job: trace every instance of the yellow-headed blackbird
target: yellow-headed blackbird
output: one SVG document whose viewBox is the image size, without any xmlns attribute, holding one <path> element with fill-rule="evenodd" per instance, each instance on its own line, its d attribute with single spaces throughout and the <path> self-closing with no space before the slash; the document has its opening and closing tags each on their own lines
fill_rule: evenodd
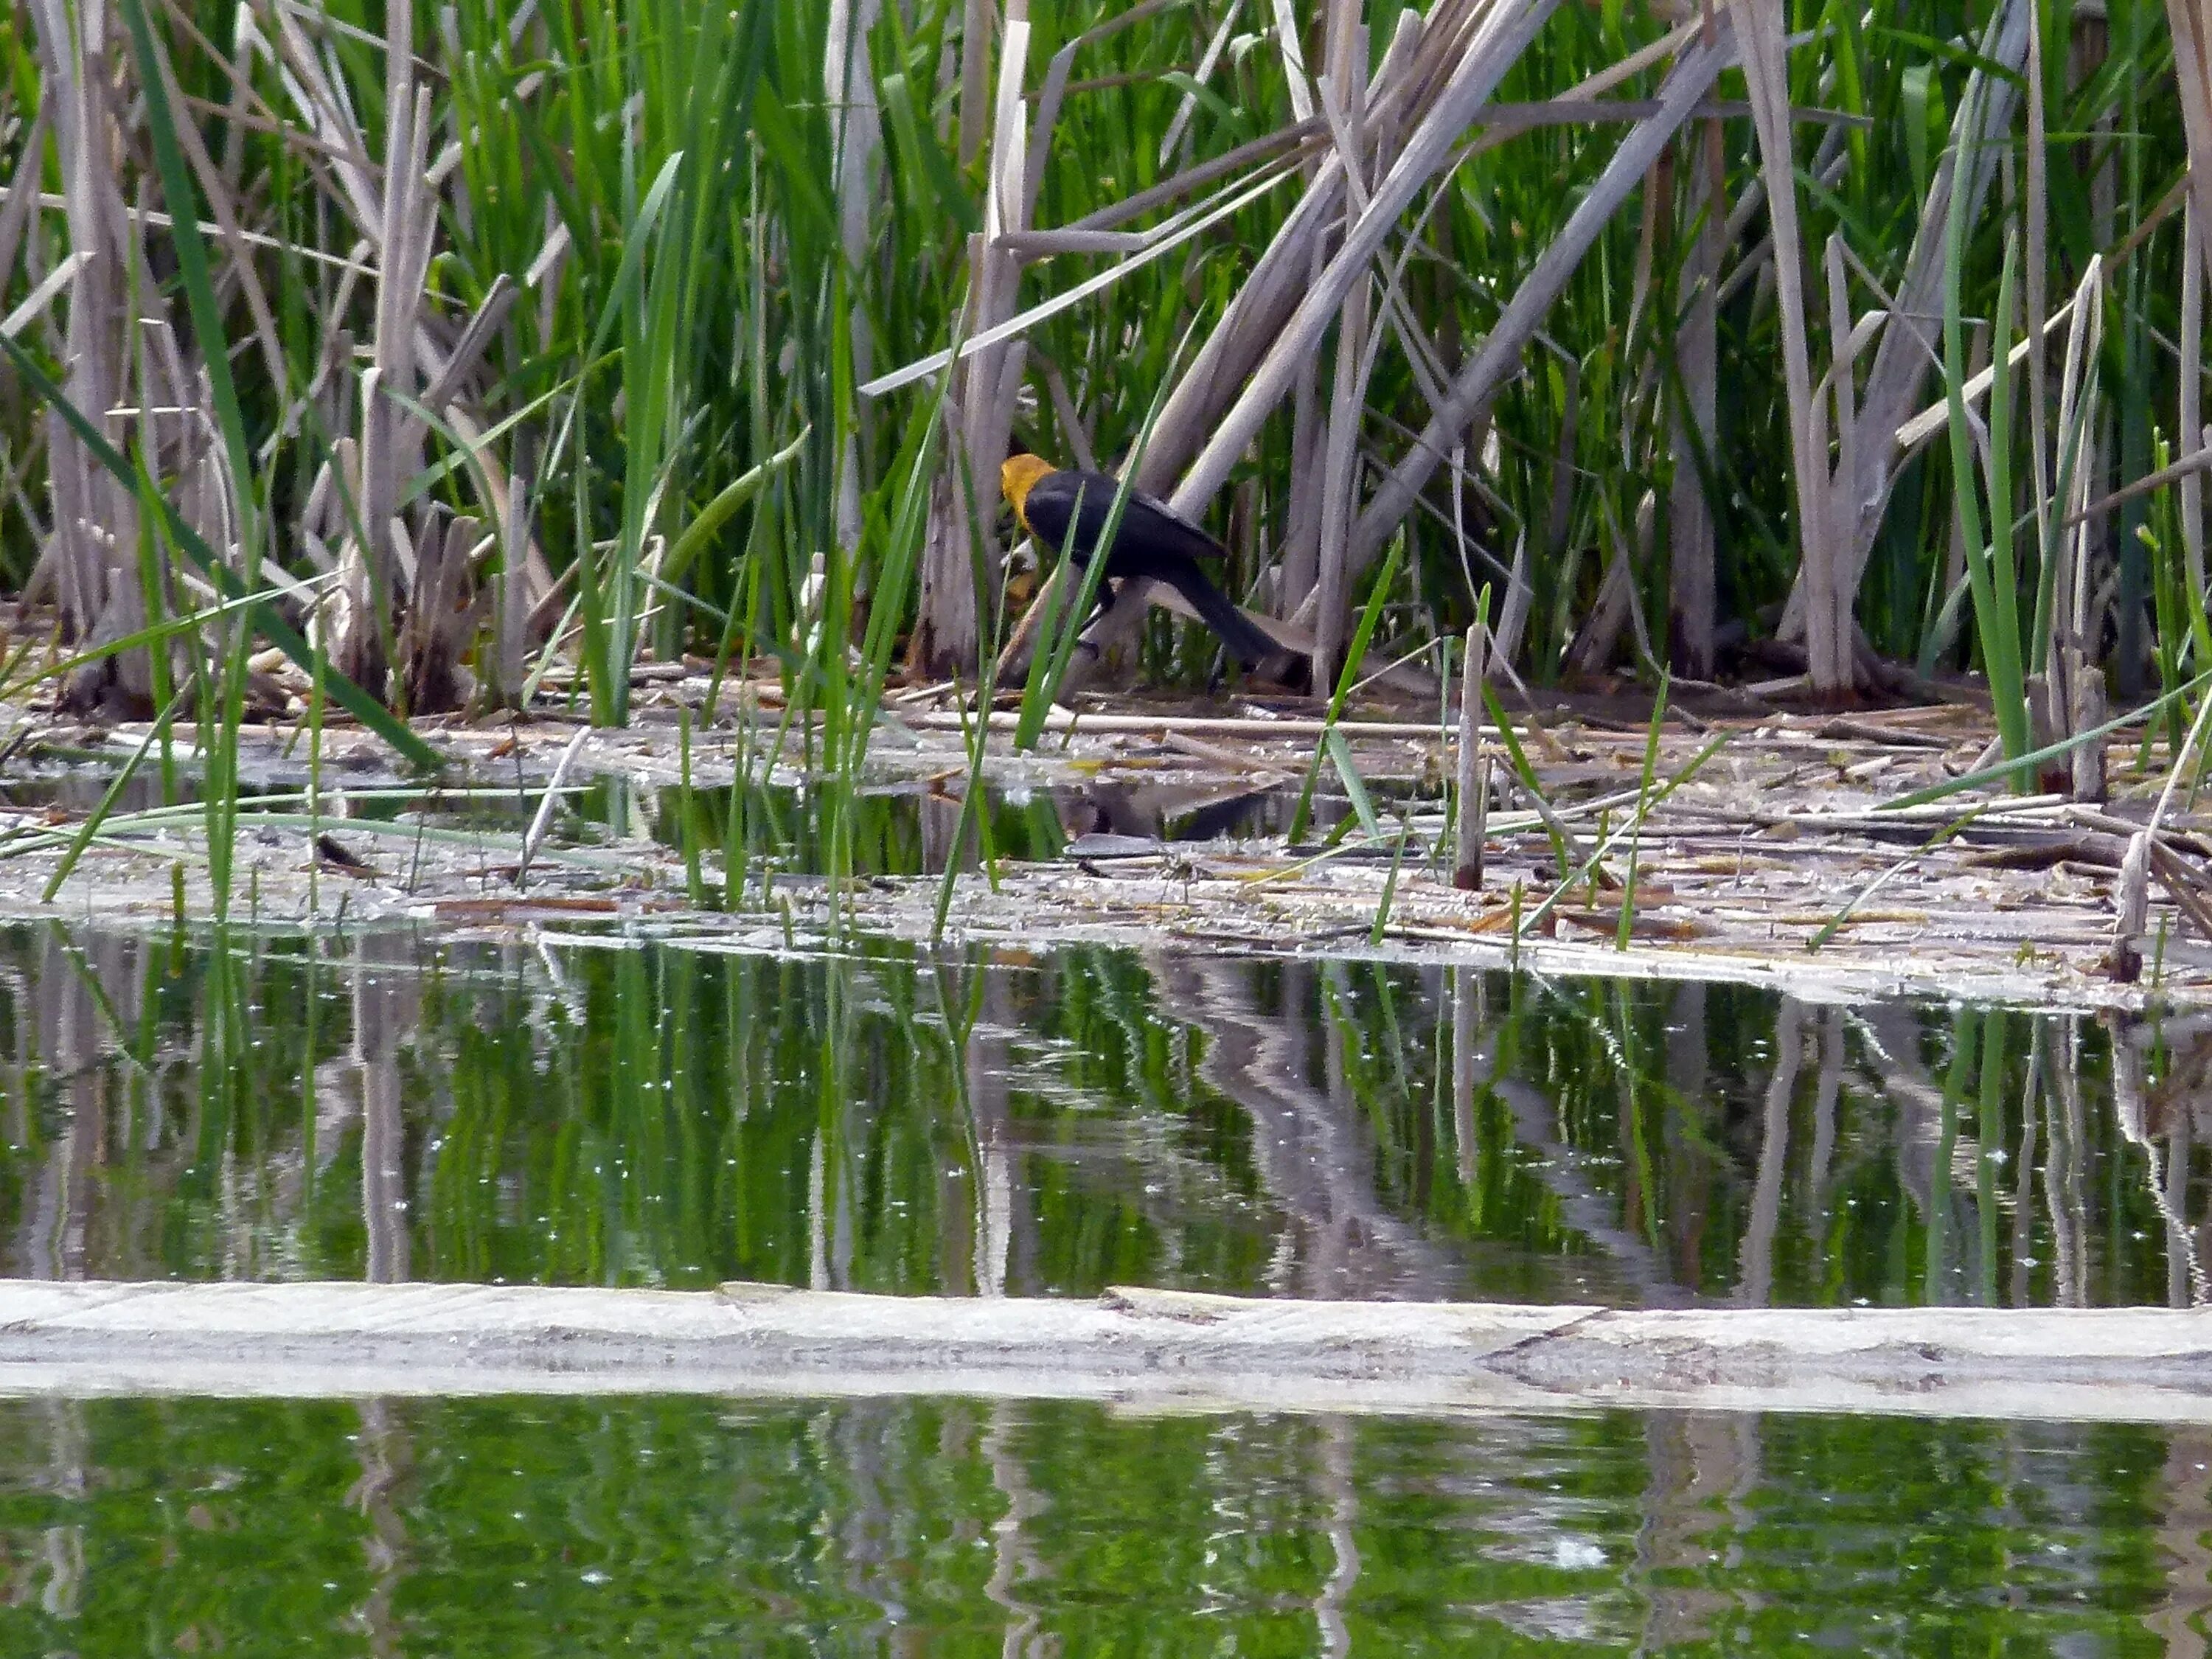
<svg viewBox="0 0 2212 1659">
<path fill-rule="evenodd" d="M 1247 668 L 1281 648 L 1203 574 L 1198 559 L 1226 556 L 1226 550 L 1204 531 L 1154 498 L 1132 488 L 1107 554 L 1103 578 L 1115 580 L 1141 578 L 1163 581 L 1174 587 Z M 1001 474 L 1002 491 L 1026 532 L 1086 566 L 1103 532 L 1119 488 L 1118 480 L 1100 472 L 1056 469 L 1035 454 L 1018 453 L 1004 461 Z"/>
</svg>

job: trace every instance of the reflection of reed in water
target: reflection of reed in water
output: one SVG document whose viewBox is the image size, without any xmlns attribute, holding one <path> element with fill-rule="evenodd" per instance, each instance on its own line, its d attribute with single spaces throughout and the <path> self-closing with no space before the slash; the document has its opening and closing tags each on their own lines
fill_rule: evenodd
<svg viewBox="0 0 2212 1659">
<path fill-rule="evenodd" d="M 355 1450 L 362 1473 L 346 1494 L 346 1503 L 369 1522 L 362 1543 L 371 1580 L 369 1592 L 356 1616 L 369 1638 L 369 1650 L 380 1659 L 404 1654 L 401 1622 L 394 1614 L 394 1601 L 410 1569 L 409 1538 L 398 1492 L 413 1468 L 412 1440 L 393 1401 L 380 1398 L 363 1401 L 358 1407 L 361 1427 Z"/>
<path fill-rule="evenodd" d="M 362 1202 L 368 1243 L 367 1278 L 372 1282 L 396 1282 L 410 1278 L 411 1258 L 405 1140 L 398 1053 L 401 1034 L 418 1029 L 421 1013 L 420 982 L 409 968 L 413 941 L 402 935 L 370 933 L 364 938 L 351 969 L 354 1015 L 351 1050 L 363 1123 Z"/>
<path fill-rule="evenodd" d="M 2148 1163 L 2148 1187 L 2166 1230 L 2169 1306 L 2180 1307 L 2212 1303 L 2205 1265 L 2206 1239 L 2188 1224 L 2189 1194 L 2195 1146 L 2212 1129 L 2212 1016 L 2198 1014 L 2151 1022 L 2112 1020 L 2115 1113 L 2124 1136 L 2143 1150 Z M 2146 1085 L 2146 1049 L 2165 1049 L 2165 1073 L 2155 1085 Z M 2203 1230 L 2212 1233 L 2212 1216 L 2208 1216 Z"/>
<path fill-rule="evenodd" d="M 1007 975 L 986 963 L 973 969 L 983 975 L 980 1009 L 962 1047 L 959 1066 L 975 1167 L 972 1197 L 974 1217 L 972 1291 L 997 1297 L 1006 1294 L 1014 1269 L 1017 1237 L 1028 1237 L 1035 1230 L 1022 1224 L 1026 1214 L 1020 1175 L 1020 1152 L 1008 1105 L 1006 1036 L 1012 1013 Z"/>
<path fill-rule="evenodd" d="M 1825 1281 L 1827 1276 L 1828 1232 L 1832 1212 L 1831 1180 L 1838 1139 L 1838 1113 L 1845 1066 L 1846 1025 L 1842 1008 L 1830 1006 L 1820 1010 L 1819 1041 L 1820 1059 L 1814 1093 L 1813 1135 L 1806 1183 L 1807 1225 L 1812 1245 L 1813 1272 L 1817 1280 Z"/>
<path fill-rule="evenodd" d="M 2051 1088 L 2045 1097 L 2051 1147 L 2045 1163 L 2046 1198 L 2053 1234 L 2057 1274 L 2054 1299 L 2061 1306 L 2082 1307 L 2087 1305 L 2087 1139 L 2080 1073 L 2081 1047 L 2079 1021 L 2065 1019 L 2059 1021 Z"/>
<path fill-rule="evenodd" d="M 1319 1495 L 1328 1506 L 1324 1532 L 1331 1548 L 1331 1568 L 1315 1600 L 1316 1619 L 1324 1655 L 1347 1656 L 1352 1648 L 1345 1611 L 1359 1576 L 1361 1563 L 1356 1539 L 1359 1507 L 1354 1460 L 1354 1426 L 1346 1418 L 1329 1417 L 1320 1424 L 1315 1468 Z"/>
<path fill-rule="evenodd" d="M 1141 1270 L 1158 1282 L 1394 1295 L 1463 1292 L 1662 1304 L 1713 1291 L 1758 1303 L 1922 1292 L 1992 1301 L 2165 1302 L 2203 1295 L 2207 1022 L 2112 1023 L 1972 1009 L 1937 1018 L 1909 1004 L 1797 1012 L 1734 988 L 1539 984 L 1456 969 L 1429 975 L 1361 964 L 1146 962 L 1104 949 L 970 967 L 897 962 L 833 966 L 670 951 L 429 950 L 407 933 L 352 934 L 305 948 L 17 930 L 0 943 L 0 1192 L 8 1271 L 34 1275 L 653 1278 L 665 1272 L 956 1291 L 1091 1286 Z M 1191 1081 L 1198 1054 L 1222 1097 Z"/>
<path fill-rule="evenodd" d="M 1304 1024 L 1262 1012 L 1253 984 L 1257 965 L 1216 958 L 1162 958 L 1154 966 L 1164 1010 L 1206 1031 L 1209 1040 L 1201 1076 L 1251 1117 L 1253 1158 L 1263 1188 L 1284 1212 L 1283 1252 L 1269 1278 L 1274 1292 L 1316 1297 L 1439 1298 L 1451 1293 L 1456 1279 L 1444 1254 L 1410 1224 L 1388 1210 L 1376 1189 L 1376 1149 L 1364 1120 L 1339 1077 L 1335 1089 L 1317 1088 L 1310 1081 Z"/>
<path fill-rule="evenodd" d="M 1472 1180 L 1476 1133 L 1473 1103 L 1479 1094 L 1488 1093 L 1508 1107 L 1517 1144 L 1540 1154 L 1534 1170 L 1559 1203 L 1559 1224 L 1588 1240 L 1625 1279 L 1636 1301 L 1649 1306 L 1677 1306 L 1691 1299 L 1645 1238 L 1632 1225 L 1636 1196 L 1630 1197 L 1631 1219 L 1624 1219 L 1614 1195 L 1601 1189 L 1583 1170 L 1582 1150 L 1565 1140 L 1556 1101 L 1532 1085 L 1500 1069 L 1497 1056 L 1505 1032 L 1473 1011 L 1463 1018 L 1455 1010 L 1455 1098 L 1468 1103 L 1464 1112 L 1455 1111 L 1462 1134 L 1462 1168 Z M 1462 1001 L 1481 997 L 1480 981 L 1461 978 L 1454 992 Z M 1626 1102 L 1620 1120 L 1625 1129 L 1632 1121 L 1632 1108 Z M 1632 1171 L 1638 1163 L 1632 1156 L 1622 1162 Z"/>
<path fill-rule="evenodd" d="M 1802 1056 L 1802 1008 L 1794 997 L 1784 996 L 1778 1019 L 1775 1066 L 1766 1091 L 1757 1167 L 1748 1219 L 1740 1243 L 1736 1300 L 1746 1306 L 1764 1307 L 1771 1301 L 1775 1252 L 1789 1141 L 1790 1119 Z"/>
<path fill-rule="evenodd" d="M 2032 1027 L 2027 1081 L 2021 1102 L 2020 1146 L 2014 1162 L 2014 1226 L 2011 1239 L 2011 1302 L 2016 1307 L 2028 1306 L 2034 1210 L 2033 1190 L 2038 1160 L 2042 1082 L 2046 1066 L 2049 1036 L 2046 1022 L 2038 1021 Z"/>
<path fill-rule="evenodd" d="M 1743 1523 L 1746 1499 L 1756 1483 L 1760 1465 L 1756 1419 L 1711 1413 L 1654 1413 L 1644 1420 L 1646 1477 L 1632 1577 L 1645 1604 L 1638 1650 L 1662 1653 L 1680 1644 L 1711 1641 L 1740 1604 L 1735 1595 L 1705 1587 L 1717 1555 L 1716 1534 L 1726 1527 L 1731 1534 Z"/>
<path fill-rule="evenodd" d="M 1024 1527 L 1044 1506 L 1046 1500 L 1035 1488 L 1017 1443 L 1028 1420 L 1025 1407 L 1005 1401 L 987 1401 L 975 1406 L 986 1419 L 978 1449 L 989 1471 L 993 1487 L 1004 1500 L 1004 1510 L 991 1524 L 993 1567 L 983 1594 L 1006 1613 L 1001 1659 L 1026 1659 L 1040 1648 L 1036 1638 L 1042 1619 L 1038 1608 L 1022 1596 L 1020 1586 L 1042 1576 L 1043 1565 Z"/>
<path fill-rule="evenodd" d="M 891 1641 L 911 1617 L 909 1589 L 904 1568 L 913 1552 L 920 1494 L 915 1489 L 915 1414 L 895 1401 L 851 1401 L 813 1416 L 809 1437 L 825 1472 L 833 1475 L 827 1486 L 842 1499 L 835 1513 L 823 1516 L 822 1534 L 833 1541 L 836 1561 L 848 1595 L 874 1606 L 878 1617 L 859 1629 L 878 1642 Z"/>
<path fill-rule="evenodd" d="M 2189 1655 L 2198 1659 L 2207 1652 L 2206 1617 L 2212 1610 L 2212 1504 L 2208 1504 L 2208 1485 L 2212 1485 L 2212 1436 L 2178 1429 L 2170 1431 L 2160 1480 L 2164 1498 L 2156 1529 L 2158 1540 L 2167 1558 L 2166 1595 L 2143 1620 L 2150 1633 L 2162 1640 L 2170 1659 Z"/>
<path fill-rule="evenodd" d="M 59 1131 L 38 1174 L 18 1231 L 18 1272 L 31 1278 L 85 1278 L 91 1233 L 94 1171 L 106 1162 L 112 1127 L 109 1109 L 116 1079 L 103 1060 L 124 1033 L 137 1028 L 143 1014 L 149 954 L 141 941 L 114 935 L 89 934 L 80 945 L 56 929 L 39 933 L 34 965 L 27 976 L 14 976 L 20 1044 L 7 1093 L 17 1104 L 9 1132 L 12 1146 L 31 1148 Z M 43 1069 L 50 1085 L 58 1085 L 64 1103 L 61 1123 L 54 1126 L 28 1121 L 30 1070 Z M 131 1096 L 143 1096 L 145 1067 L 138 1066 Z"/>
<path fill-rule="evenodd" d="M 2033 1268 L 2037 1177 L 2040 1176 L 2044 1215 L 2051 1234 L 2052 1303 L 2063 1306 L 2086 1305 L 2089 1227 L 2084 1177 L 2090 1151 L 2078 1073 L 2081 1060 L 2075 1023 L 2063 1018 L 2019 1016 L 2002 1009 L 1956 1011 L 1949 1030 L 1950 1064 L 1942 1084 L 1931 1079 L 1919 1060 L 1920 1022 L 1911 1007 L 1892 1002 L 1857 1016 L 1867 1059 L 1860 1075 L 1869 1091 L 1897 1108 L 1896 1164 L 1899 1183 L 1924 1219 L 1927 1239 L 1923 1296 L 1931 1304 L 1965 1300 L 1995 1304 L 2003 1293 L 2015 1305 L 2027 1305 Z M 2017 1146 L 2005 1145 L 2011 1055 L 2024 1057 Z M 2012 1164 L 2014 1188 L 2004 1191 L 1998 1176 L 2004 1164 Z M 2008 1235 L 2001 1212 L 2008 1205 L 2014 1215 Z"/>
</svg>

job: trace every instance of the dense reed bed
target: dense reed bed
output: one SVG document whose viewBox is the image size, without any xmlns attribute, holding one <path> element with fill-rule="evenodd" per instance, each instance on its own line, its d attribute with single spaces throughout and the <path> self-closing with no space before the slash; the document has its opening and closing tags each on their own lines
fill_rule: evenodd
<svg viewBox="0 0 2212 1659">
<path fill-rule="evenodd" d="M 1208 523 L 1232 549 L 1234 589 L 1328 688 L 1354 655 L 1444 661 L 1478 620 L 1520 679 L 1781 678 L 1833 702 L 1960 670 L 1986 675 L 2008 754 L 2020 756 L 2212 670 L 2203 592 L 2203 252 L 2212 217 L 2211 43 L 2187 0 L 1559 4 L 1557 0 L 1443 0 L 1402 10 L 1233 0 L 1085 1 L 1031 18 L 1023 0 L 381 4 L 362 0 L 28 0 L 0 29 L 0 588 L 27 601 L 7 682 L 58 676 L 74 708 L 200 720 L 207 737 L 274 702 L 343 705 L 405 747 L 398 714 L 520 705 L 553 677 L 605 723 L 628 718 L 635 665 L 649 657 L 778 658 L 790 706 L 831 770 L 856 764 L 887 677 L 983 678 L 1016 634 L 995 471 L 1010 446 L 1119 467 Z M 1094 644 L 1133 637 L 1149 672 L 1204 677 L 1208 641 L 1127 592 L 1089 628 Z M 1030 684 L 1032 708 L 1094 665 L 1061 638 Z M 2187 692 L 2166 702 L 2176 739 L 2195 714 Z"/>
</svg>

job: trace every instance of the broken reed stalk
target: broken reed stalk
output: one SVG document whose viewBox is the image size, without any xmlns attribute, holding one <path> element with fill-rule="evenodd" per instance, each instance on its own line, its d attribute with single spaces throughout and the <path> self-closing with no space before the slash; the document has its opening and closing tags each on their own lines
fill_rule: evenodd
<svg viewBox="0 0 2212 1659">
<path fill-rule="evenodd" d="M 562 797 L 562 789 L 568 772 L 590 736 L 589 727 L 578 729 L 563 749 L 549 779 L 537 810 L 521 842 L 514 878 L 519 890 L 526 883 L 530 865 L 546 838 Z"/>
<path fill-rule="evenodd" d="M 2191 889 L 2198 884 L 2197 876 L 2160 840 L 2160 829 L 2184 775 L 2190 769 L 2212 719 L 2212 694 L 2203 697 L 2146 823 L 2130 837 L 2116 888 L 2113 943 L 2109 961 L 2113 978 L 2130 983 L 2141 973 L 2140 941 L 2147 930 L 2150 876 L 2156 872 L 2179 907 L 2209 941 L 2212 937 L 2212 913 Z"/>
<path fill-rule="evenodd" d="M 1488 796 L 1487 756 L 1482 752 L 1480 716 L 1482 690 L 1487 677 L 1486 629 L 1479 623 L 1465 635 L 1460 703 L 1456 766 L 1457 843 L 1453 885 L 1463 890 L 1480 890 L 1483 878 L 1483 848 Z"/>
</svg>

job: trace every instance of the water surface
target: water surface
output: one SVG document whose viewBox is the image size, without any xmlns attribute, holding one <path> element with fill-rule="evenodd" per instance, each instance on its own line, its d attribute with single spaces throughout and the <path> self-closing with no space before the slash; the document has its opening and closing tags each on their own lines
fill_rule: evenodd
<svg viewBox="0 0 2212 1659">
<path fill-rule="evenodd" d="M 1092 1407 L 920 1401 L 816 1406 L 590 1399 L 297 1404 L 122 1401 L 0 1404 L 0 1650 L 11 1654 L 554 1656 L 615 1653 L 1049 1654 L 1751 1653 L 2132 1655 L 2201 1651 L 2206 1606 L 2208 1440 L 2189 1431 L 1640 1413 L 1423 1421 L 1267 1417 L 1125 1418 Z"/>
<path fill-rule="evenodd" d="M 2185 1304 L 2203 1293 L 2209 1037 L 2202 1021 L 2117 1021 L 1899 1003 L 1816 1007 L 1738 986 L 1591 981 L 1100 949 L 940 957 L 884 945 L 830 958 L 731 955 L 599 937 L 463 944 L 403 930 L 300 939 L 79 932 L 46 926 L 0 929 L 0 1273 L 27 1277 L 423 1279 L 701 1286 L 733 1277 L 878 1291 L 1088 1296 L 1115 1282 L 1263 1294 L 1674 1304 Z"/>
</svg>

